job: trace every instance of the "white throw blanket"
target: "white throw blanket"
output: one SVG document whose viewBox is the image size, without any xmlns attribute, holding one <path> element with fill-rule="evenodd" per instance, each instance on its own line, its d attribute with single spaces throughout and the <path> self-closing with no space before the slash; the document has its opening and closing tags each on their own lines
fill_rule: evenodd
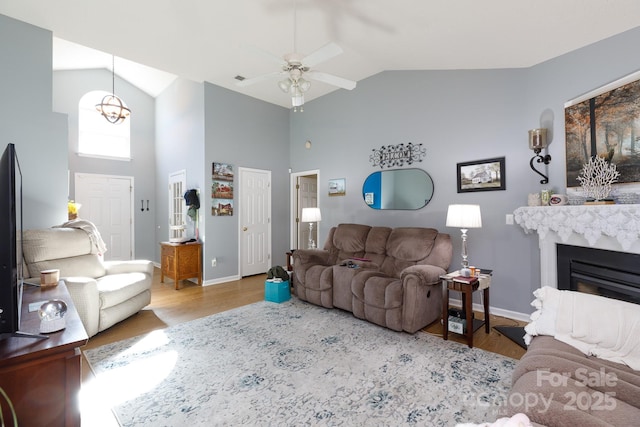
<svg viewBox="0 0 640 427">
<path fill-rule="evenodd" d="M 525 341 L 530 342 L 531 336 L 540 335 L 549 335 L 576 348 L 585 354 L 626 365 L 635 370 L 640 370 L 640 305 L 585 293 L 570 291 L 562 291 L 548 287 L 534 291 L 536 298 L 532 305 L 540 309 L 531 315 L 532 322 L 525 327 L 526 332 Z"/>
<path fill-rule="evenodd" d="M 62 228 L 74 228 L 81 229 L 87 233 L 92 243 L 96 248 L 98 252 L 98 255 L 103 255 L 107 251 L 107 247 L 101 236 L 101 235 L 96 226 L 91 222 L 87 220 L 77 219 L 66 222 L 61 225 L 55 227 Z"/>
</svg>

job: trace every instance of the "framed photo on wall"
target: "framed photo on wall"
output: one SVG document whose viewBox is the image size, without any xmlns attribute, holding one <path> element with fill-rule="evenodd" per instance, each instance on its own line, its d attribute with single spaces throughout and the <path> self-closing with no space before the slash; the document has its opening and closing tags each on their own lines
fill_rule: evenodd
<svg viewBox="0 0 640 427">
<path fill-rule="evenodd" d="M 338 179 L 329 179 L 328 194 L 330 196 L 344 196 L 346 193 L 346 182 L 344 178 Z"/>
<path fill-rule="evenodd" d="M 616 183 L 640 183 L 640 147 L 638 135 L 640 134 L 640 111 L 638 107 L 640 100 L 640 71 L 634 73 L 592 91 L 565 103 L 566 187 L 581 187 L 578 178 L 584 165 L 594 156 L 602 157 L 610 164 L 614 164 L 620 174 Z"/>
<path fill-rule="evenodd" d="M 233 196 L 234 198 L 233 186 L 234 174 L 232 165 L 224 163 L 213 163 L 212 168 L 212 185 L 211 189 L 212 205 L 211 211 L 213 216 L 233 216 Z"/>
<path fill-rule="evenodd" d="M 496 158 L 457 163 L 457 193 L 484 191 L 506 190 L 505 157 Z"/>
</svg>

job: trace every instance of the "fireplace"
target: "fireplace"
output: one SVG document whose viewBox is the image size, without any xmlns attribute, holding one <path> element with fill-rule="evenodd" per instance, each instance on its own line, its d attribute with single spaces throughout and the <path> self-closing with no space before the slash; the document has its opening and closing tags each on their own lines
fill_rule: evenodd
<svg viewBox="0 0 640 427">
<path fill-rule="evenodd" d="M 557 266 L 558 288 L 595 294 L 630 302 L 640 304 L 640 255 L 628 253 L 569 245 L 557 244 Z"/>
<path fill-rule="evenodd" d="M 567 289 L 573 280 L 581 284 L 581 289 L 604 289 L 608 292 L 627 295 L 628 280 L 623 278 L 617 281 L 607 277 L 611 269 L 631 273 L 632 283 L 639 283 L 637 268 L 620 268 L 616 263 L 625 255 L 640 256 L 640 204 L 626 205 L 615 205 L 549 206 L 541 207 L 521 207 L 514 211 L 515 222 L 528 233 L 534 232 L 538 234 L 540 254 L 540 287 L 549 286 L 554 288 Z M 593 272 L 600 264 L 591 260 L 574 264 L 577 270 L 572 280 L 571 276 L 561 278 L 558 263 L 558 248 L 562 245 L 585 249 L 600 250 L 597 254 L 612 252 L 612 265 L 601 271 Z M 607 289 L 609 282 L 615 283 L 614 289 Z M 636 257 L 632 263 L 639 264 L 640 258 Z"/>
</svg>

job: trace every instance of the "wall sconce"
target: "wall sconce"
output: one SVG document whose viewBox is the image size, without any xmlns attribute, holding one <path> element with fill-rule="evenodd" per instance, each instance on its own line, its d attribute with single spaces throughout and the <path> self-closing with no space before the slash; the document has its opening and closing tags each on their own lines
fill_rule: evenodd
<svg viewBox="0 0 640 427">
<path fill-rule="evenodd" d="M 544 178 L 539 182 L 546 185 L 549 181 L 548 177 L 539 171 L 534 166 L 534 160 L 538 163 L 543 163 L 547 166 L 551 160 L 551 156 L 548 154 L 544 156 L 540 154 L 543 149 L 547 147 L 547 129 L 541 128 L 529 130 L 529 148 L 534 151 L 535 155 L 530 159 L 530 168 Z"/>
</svg>

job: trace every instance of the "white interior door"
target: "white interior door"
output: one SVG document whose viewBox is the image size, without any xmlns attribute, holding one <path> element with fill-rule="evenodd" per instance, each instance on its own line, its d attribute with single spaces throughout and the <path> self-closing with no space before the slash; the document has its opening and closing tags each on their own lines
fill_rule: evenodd
<svg viewBox="0 0 640 427">
<path fill-rule="evenodd" d="M 298 203 L 297 214 L 298 234 L 298 244 L 297 248 L 307 248 L 309 243 L 309 223 L 303 223 L 299 220 L 302 216 L 302 209 L 309 207 L 317 207 L 318 200 L 317 175 L 310 175 L 308 176 L 302 176 L 298 177 Z M 316 242 L 317 247 L 321 247 L 322 243 L 317 241 L 317 222 L 313 224 L 312 239 Z"/>
<path fill-rule="evenodd" d="M 270 221 L 271 209 L 271 189 L 270 185 L 271 171 L 242 168 L 239 168 L 239 205 L 240 216 L 239 220 L 240 230 L 240 273 L 241 277 L 264 273 L 270 268 L 271 256 L 271 225 Z"/>
<path fill-rule="evenodd" d="M 107 247 L 107 251 L 104 255 L 104 260 L 129 260 L 134 258 L 133 245 L 133 177 L 75 173 L 75 201 L 82 205 L 79 214 L 79 218 L 88 220 L 96 225 Z"/>
</svg>

